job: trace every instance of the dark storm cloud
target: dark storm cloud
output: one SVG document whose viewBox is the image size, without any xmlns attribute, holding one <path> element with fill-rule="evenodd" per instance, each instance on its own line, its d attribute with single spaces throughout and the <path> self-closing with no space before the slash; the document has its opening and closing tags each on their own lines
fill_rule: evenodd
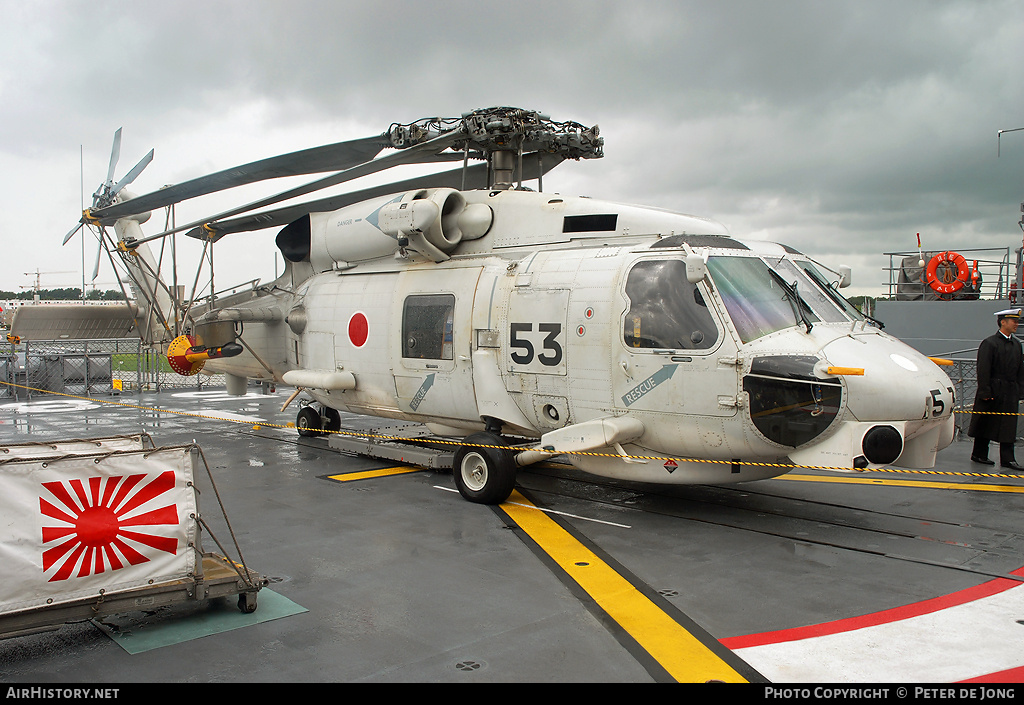
<svg viewBox="0 0 1024 705">
<path fill-rule="evenodd" d="M 5 200 L 37 203 L 32 217 L 46 216 L 47 237 L 61 238 L 78 206 L 78 145 L 85 144 L 88 191 L 103 176 L 112 130 L 125 124 L 121 173 L 152 146 L 158 157 L 137 183 L 143 190 L 282 151 L 383 131 L 390 123 L 502 104 L 537 109 L 555 118 L 600 124 L 607 143 L 604 161 L 561 166 L 544 185 L 597 197 L 648 204 L 720 218 L 738 236 L 752 235 L 790 242 L 802 249 L 863 262 L 889 248 L 914 249 L 916 231 L 945 247 L 1016 242 L 1017 203 L 1024 197 L 1024 132 L 1005 136 L 1002 158 L 995 159 L 996 130 L 1024 126 L 1024 9 L 1016 2 L 522 2 L 498 5 L 475 2 L 47 2 L 19 3 L 0 0 L 4 15 L 0 69 L 0 166 L 6 174 Z M 40 224 L 8 221 L 4 234 Z M 44 182 L 61 194 L 42 201 Z"/>
</svg>

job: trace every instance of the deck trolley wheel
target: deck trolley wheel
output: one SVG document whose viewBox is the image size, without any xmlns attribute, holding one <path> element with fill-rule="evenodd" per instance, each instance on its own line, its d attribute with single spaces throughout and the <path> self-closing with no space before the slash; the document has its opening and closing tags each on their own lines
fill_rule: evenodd
<svg viewBox="0 0 1024 705">
<path fill-rule="evenodd" d="M 245 614 L 250 614 L 255 612 L 258 606 L 257 599 L 257 594 L 254 592 L 244 592 L 238 594 L 238 609 Z"/>
<path fill-rule="evenodd" d="M 456 486 L 462 496 L 472 502 L 484 504 L 499 504 L 508 498 L 514 488 L 516 468 L 514 459 L 504 440 L 496 434 L 485 432 L 471 434 L 463 440 L 463 444 L 455 451 L 453 461 L 453 474 Z"/>
<path fill-rule="evenodd" d="M 300 409 L 297 415 L 295 424 L 300 436 L 307 437 L 317 436 L 321 434 L 323 427 L 323 422 L 319 413 L 313 407 L 307 406 Z"/>
</svg>

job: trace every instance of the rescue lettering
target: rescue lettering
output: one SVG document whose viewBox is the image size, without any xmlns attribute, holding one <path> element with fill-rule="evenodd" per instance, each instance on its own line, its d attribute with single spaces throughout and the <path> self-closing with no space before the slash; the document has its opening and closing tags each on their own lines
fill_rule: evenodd
<svg viewBox="0 0 1024 705">
<path fill-rule="evenodd" d="M 673 364 L 664 365 L 664 366 L 624 395 L 621 399 L 626 406 L 630 406 L 662 383 L 671 378 L 678 366 Z"/>
</svg>

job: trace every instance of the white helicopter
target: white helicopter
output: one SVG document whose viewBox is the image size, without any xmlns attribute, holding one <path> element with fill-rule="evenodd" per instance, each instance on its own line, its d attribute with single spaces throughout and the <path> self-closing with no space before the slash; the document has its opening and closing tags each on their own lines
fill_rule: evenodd
<svg viewBox="0 0 1024 705">
<path fill-rule="evenodd" d="M 914 468 L 934 467 L 936 453 L 953 440 L 954 386 L 935 362 L 882 331 L 837 292 L 850 281 L 848 267 L 836 273 L 784 244 L 735 239 L 716 221 L 649 208 L 542 192 L 542 175 L 564 159 L 601 158 L 604 144 L 597 129 L 514 108 L 489 108 L 451 119 L 431 118 L 392 127 L 379 136 L 274 157 L 135 197 L 108 179 L 79 223 L 116 230 L 116 249 L 134 278 L 138 309 L 134 315 L 144 338 L 166 343 L 168 358 L 178 373 L 224 372 L 231 392 L 244 395 L 248 379 L 272 380 L 302 389 L 315 402 L 300 409 L 295 424 L 304 436 L 340 429 L 339 410 L 424 423 L 434 435 L 459 439 L 452 470 L 459 492 L 471 502 L 500 503 L 512 492 L 517 468 L 560 454 L 577 467 L 595 475 L 652 483 L 734 483 L 780 476 L 797 465 L 855 470 L 893 463 Z M 286 269 L 277 280 L 186 308 L 161 279 L 146 242 L 185 230 L 208 246 L 227 234 L 276 226 Z M 140 227 L 151 211 L 203 194 L 263 179 L 336 170 L 334 174 L 261 201 L 147 237 Z M 461 159 L 461 169 L 274 210 L 252 211 L 399 164 Z M 521 187 L 536 178 L 538 191 Z"/>
</svg>

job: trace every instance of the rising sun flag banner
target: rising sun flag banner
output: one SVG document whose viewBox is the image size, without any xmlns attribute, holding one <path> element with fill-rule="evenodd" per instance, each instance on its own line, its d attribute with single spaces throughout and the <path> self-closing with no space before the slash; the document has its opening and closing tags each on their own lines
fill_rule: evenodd
<svg viewBox="0 0 1024 705">
<path fill-rule="evenodd" d="M 0 584 L 0 614 L 73 601 L 183 578 L 195 571 L 196 506 L 192 460 L 188 446 L 144 451 L 15 460 L 0 464 L 0 565 L 4 574 Z"/>
</svg>

